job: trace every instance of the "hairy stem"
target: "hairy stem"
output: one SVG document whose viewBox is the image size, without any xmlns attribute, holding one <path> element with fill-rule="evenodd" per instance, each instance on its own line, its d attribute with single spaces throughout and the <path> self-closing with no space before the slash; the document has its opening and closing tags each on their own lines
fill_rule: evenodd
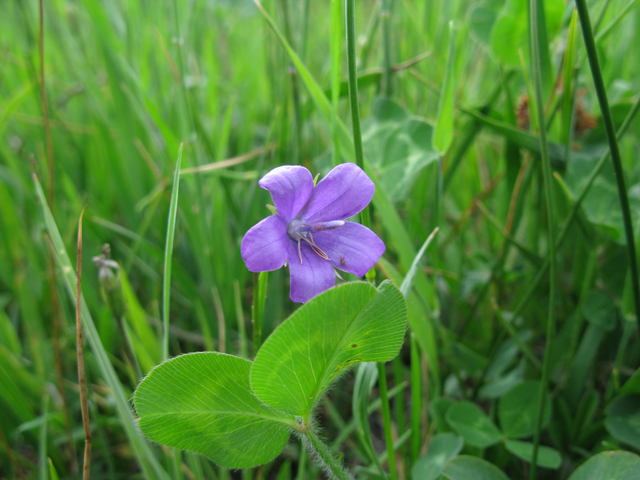
<svg viewBox="0 0 640 480">
<path fill-rule="evenodd" d="M 352 480 L 352 478 L 336 458 L 332 454 L 327 446 L 321 441 L 313 430 L 310 428 L 301 434 L 306 447 L 312 454 L 315 453 L 323 466 L 330 472 L 332 478 L 340 480 Z"/>
</svg>

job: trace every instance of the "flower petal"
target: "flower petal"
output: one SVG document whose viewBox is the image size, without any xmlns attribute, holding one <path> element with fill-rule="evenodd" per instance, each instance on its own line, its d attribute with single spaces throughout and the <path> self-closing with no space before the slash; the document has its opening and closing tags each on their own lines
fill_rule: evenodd
<svg viewBox="0 0 640 480">
<path fill-rule="evenodd" d="M 245 235 L 242 241 L 241 248 L 241 255 L 249 271 L 256 272 L 276 270 L 284 265 L 288 258 L 289 243 L 292 243 L 287 234 L 287 222 L 279 215 L 272 215 L 263 220 L 250 229 Z"/>
<path fill-rule="evenodd" d="M 343 220 L 352 216 L 363 210 L 372 199 L 375 189 L 374 184 L 362 169 L 352 163 L 344 163 L 331 170 L 327 176 L 320 181 L 314 189 L 308 204 L 302 216 L 303 220 L 308 223 L 335 220 Z"/>
<path fill-rule="evenodd" d="M 337 268 L 361 277 L 367 273 L 384 253 L 385 246 L 381 239 L 372 231 L 368 228 L 356 223 L 347 221 L 343 226 L 332 230 L 318 232 L 313 234 L 316 245 L 328 255 L 332 264 Z"/>
<path fill-rule="evenodd" d="M 306 204 L 310 198 L 313 187 L 313 178 L 309 170 L 304 167 L 287 165 L 275 168 L 269 172 L 259 181 L 259 185 L 270 192 L 277 211 L 285 220 L 289 221 L 294 218 Z"/>
<path fill-rule="evenodd" d="M 289 241 L 290 295 L 291 301 L 303 303 L 335 285 L 335 273 L 330 262 L 322 258 L 312 251 L 306 243 L 302 242 L 300 251 L 302 255 L 302 264 L 300 261 L 297 242 Z"/>
</svg>

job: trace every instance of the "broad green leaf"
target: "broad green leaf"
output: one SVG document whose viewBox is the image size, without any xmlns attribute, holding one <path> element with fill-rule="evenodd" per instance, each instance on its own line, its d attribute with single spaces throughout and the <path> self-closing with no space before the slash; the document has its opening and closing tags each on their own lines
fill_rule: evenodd
<svg viewBox="0 0 640 480">
<path fill-rule="evenodd" d="M 570 476 L 568 480 L 640 480 L 640 457 L 632 453 L 624 451 L 607 451 L 594 456 L 589 459 Z"/>
<path fill-rule="evenodd" d="M 365 282 L 353 282 L 340 285 L 324 292 L 302 306 L 274 331 L 258 352 L 251 370 L 251 387 L 259 399 L 266 404 L 283 412 L 302 417 L 304 422 L 308 419 L 314 406 L 332 380 L 336 379 L 343 370 L 358 362 L 387 362 L 396 356 L 402 345 L 406 327 L 407 311 L 403 295 L 390 281 L 384 281 L 378 289 Z"/>
<path fill-rule="evenodd" d="M 640 395 L 628 395 L 615 398 L 607 408 L 606 413 L 605 426 L 608 432 L 618 440 L 635 448 L 640 450 Z"/>
<path fill-rule="evenodd" d="M 522 438 L 533 434 L 535 426 L 539 402 L 538 402 L 540 387 L 539 381 L 527 381 L 515 386 L 504 394 L 500 400 L 498 407 L 498 415 L 503 433 L 510 438 Z M 547 395 L 543 417 L 543 427 L 548 423 L 551 413 L 550 398 Z"/>
<path fill-rule="evenodd" d="M 483 448 L 486 448 L 499 442 L 502 437 L 501 433 L 496 426 L 476 404 L 465 401 L 453 405 L 447 410 L 446 417 L 447 422 L 452 426 L 455 431 L 463 437 L 466 443 Z"/>
<path fill-rule="evenodd" d="M 450 480 L 508 480 L 508 477 L 494 465 L 480 458 L 462 455 L 453 458 L 447 462 L 442 475 Z"/>
<path fill-rule="evenodd" d="M 455 79 L 454 56 L 455 55 L 454 42 L 455 34 L 452 20 L 449 24 L 450 37 L 449 40 L 449 53 L 444 82 L 441 94 L 435 126 L 433 133 L 432 141 L 433 147 L 440 155 L 444 155 L 448 150 L 453 138 L 453 115 L 454 109 Z"/>
<path fill-rule="evenodd" d="M 544 446 L 539 446 L 537 456 L 537 465 L 544 468 L 555 469 L 559 468 L 562 458 L 559 452 L 552 448 Z M 531 463 L 533 456 L 533 444 L 529 442 L 525 442 L 513 440 L 506 440 L 505 445 L 506 449 L 518 457 L 530 463 Z"/>
<path fill-rule="evenodd" d="M 413 466 L 411 472 L 412 478 L 423 480 L 434 480 L 438 479 L 444 468 L 447 461 L 456 456 L 462 449 L 464 442 L 462 438 L 450 433 L 442 433 L 434 435 L 429 443 L 429 447 L 426 454 L 417 460 Z"/>
<path fill-rule="evenodd" d="M 195 452 L 205 455 L 218 465 L 228 468 L 248 468 L 269 462 L 281 452 L 288 440 L 295 419 L 275 412 L 263 404 L 252 394 L 249 384 L 250 360 L 215 352 L 199 352 L 175 357 L 155 367 L 136 389 L 134 401 L 141 431 L 153 441 L 172 447 Z"/>
<path fill-rule="evenodd" d="M 617 308 L 614 302 L 605 294 L 598 290 L 592 290 L 587 295 L 583 308 L 585 317 L 589 322 L 598 326 L 607 331 L 610 331 L 614 329 L 616 325 L 617 315 Z"/>
<path fill-rule="evenodd" d="M 379 177 L 381 185 L 392 201 L 396 201 L 406 198 L 419 171 L 437 159 L 437 154 L 431 145 L 432 127 L 424 119 L 410 115 L 407 111 L 396 102 L 387 98 L 379 98 L 374 101 L 372 116 L 363 121 L 363 145 L 365 154 Z"/>
</svg>

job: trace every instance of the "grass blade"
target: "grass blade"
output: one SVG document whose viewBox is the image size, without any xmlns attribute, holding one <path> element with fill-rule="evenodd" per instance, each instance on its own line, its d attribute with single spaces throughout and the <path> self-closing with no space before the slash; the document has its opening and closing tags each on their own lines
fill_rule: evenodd
<svg viewBox="0 0 640 480">
<path fill-rule="evenodd" d="M 621 157 L 603 78 L 599 62 L 588 10 L 585 0 L 576 0 L 576 5 L 579 17 L 588 58 L 605 128 L 615 175 L 621 207 L 628 253 L 634 303 L 638 328 L 640 329 L 640 283 L 638 275 L 638 270 L 630 206 L 624 176 Z"/>
<path fill-rule="evenodd" d="M 183 145 L 181 144 L 178 155 L 174 176 L 172 192 L 171 196 L 166 239 L 164 258 L 163 291 L 162 303 L 163 307 L 162 313 L 163 317 L 163 344 L 162 356 L 163 360 L 169 359 L 169 332 L 170 300 L 171 270 L 172 266 L 172 257 L 179 191 L 180 171 L 183 149 Z"/>
<path fill-rule="evenodd" d="M 84 298 L 81 298 L 81 307 L 83 324 L 87 334 L 87 339 L 92 349 L 97 364 L 105 382 L 113 394 L 117 413 L 135 457 L 145 476 L 151 480 L 169 480 L 168 476 L 159 463 L 146 440 L 142 438 L 134 424 L 129 403 L 123 387 L 111 363 L 102 343 Z M 63 273 L 63 280 L 71 299 L 75 302 L 75 294 L 76 276 L 58 229 L 47 205 L 45 196 L 38 179 L 34 176 L 36 192 L 42 208 L 46 227 L 53 245 L 57 263 Z"/>
<path fill-rule="evenodd" d="M 538 118 L 543 179 L 547 212 L 549 256 L 549 300 L 546 339 L 539 396 L 539 403 L 533 440 L 533 448 L 530 478 L 535 480 L 537 457 L 544 413 L 545 404 L 550 365 L 549 361 L 552 341 L 555 335 L 556 263 L 555 203 L 553 193 L 553 179 L 548 146 L 547 142 L 543 92 L 544 84 L 543 76 L 545 72 L 541 50 L 548 49 L 548 45 L 540 43 L 546 39 L 546 34 L 540 32 L 541 26 L 544 22 L 544 7 L 541 0 L 531 0 L 530 9 L 530 17 L 532 68 L 532 72 L 535 102 Z"/>
<path fill-rule="evenodd" d="M 433 132 L 433 137 L 432 141 L 434 149 L 442 155 L 446 153 L 450 146 L 453 138 L 453 122 L 454 100 L 455 89 L 454 70 L 454 57 L 455 53 L 454 46 L 454 41 L 455 37 L 453 24 L 452 20 L 449 24 L 449 53 L 444 82 L 439 104 L 435 128 Z"/>
</svg>

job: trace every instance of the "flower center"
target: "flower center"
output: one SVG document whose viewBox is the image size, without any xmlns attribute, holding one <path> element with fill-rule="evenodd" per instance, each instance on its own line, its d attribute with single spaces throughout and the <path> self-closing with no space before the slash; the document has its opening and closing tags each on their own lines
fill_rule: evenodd
<svg viewBox="0 0 640 480">
<path fill-rule="evenodd" d="M 300 260 L 302 264 L 301 245 L 301 241 L 304 241 L 311 247 L 312 251 L 325 260 L 329 260 L 328 255 L 317 246 L 313 238 L 313 233 L 328 230 L 332 230 L 340 227 L 344 225 L 344 221 L 338 220 L 308 224 L 298 219 L 294 219 L 289 223 L 287 231 L 290 238 L 298 243 L 298 248 Z"/>
</svg>

